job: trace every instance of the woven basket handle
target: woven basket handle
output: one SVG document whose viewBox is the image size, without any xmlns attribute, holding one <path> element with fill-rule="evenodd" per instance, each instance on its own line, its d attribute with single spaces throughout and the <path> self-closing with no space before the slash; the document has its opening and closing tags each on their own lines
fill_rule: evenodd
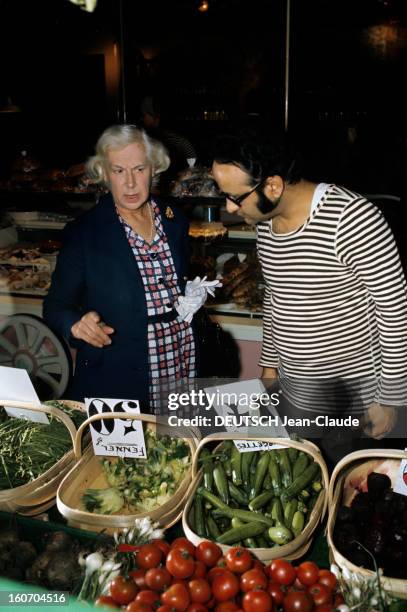
<svg viewBox="0 0 407 612">
<path fill-rule="evenodd" d="M 118 419 L 127 420 L 133 420 L 160 425 L 168 426 L 167 420 L 162 418 L 160 419 L 152 415 L 146 414 L 131 414 L 123 412 L 124 413 L 104 413 L 93 415 L 84 421 L 79 428 L 76 434 L 74 445 L 75 458 L 78 460 L 82 457 L 82 449 L 81 445 L 83 432 L 86 427 L 94 422 L 102 420 Z M 190 448 L 191 446 L 191 454 L 194 454 L 193 451 L 194 450 L 192 442 L 195 438 L 184 428 L 178 428 L 175 430 L 179 433 L 185 430 L 188 435 L 183 436 L 179 434 L 179 437 L 184 437 L 191 441 Z"/>
<path fill-rule="evenodd" d="M 400 449 L 364 449 L 349 454 L 342 458 L 336 465 L 332 473 L 328 491 L 328 499 L 329 507 L 331 507 L 333 501 L 336 482 L 340 474 L 343 472 L 344 468 L 349 467 L 353 462 L 362 460 L 367 461 L 374 458 L 381 459 L 401 459 L 399 460 L 407 459 L 407 452 Z"/>
<path fill-rule="evenodd" d="M 59 419 L 66 427 L 70 435 L 72 441 L 72 445 L 74 448 L 77 431 L 75 426 L 71 418 L 61 410 L 53 406 L 49 406 L 42 404 L 40 405 L 28 402 L 24 402 L 4 400 L 0 400 L 0 406 L 28 409 L 33 411 L 51 415 Z"/>
</svg>

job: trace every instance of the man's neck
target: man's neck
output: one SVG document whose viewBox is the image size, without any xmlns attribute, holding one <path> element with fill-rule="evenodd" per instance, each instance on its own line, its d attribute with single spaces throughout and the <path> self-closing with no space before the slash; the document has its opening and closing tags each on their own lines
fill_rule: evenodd
<svg viewBox="0 0 407 612">
<path fill-rule="evenodd" d="M 282 197 L 278 206 L 269 217 L 273 220 L 273 229 L 279 233 L 293 231 L 305 223 L 310 214 L 312 200 L 317 184 L 302 179 L 297 183 L 291 185 L 287 184 L 284 190 Z"/>
</svg>

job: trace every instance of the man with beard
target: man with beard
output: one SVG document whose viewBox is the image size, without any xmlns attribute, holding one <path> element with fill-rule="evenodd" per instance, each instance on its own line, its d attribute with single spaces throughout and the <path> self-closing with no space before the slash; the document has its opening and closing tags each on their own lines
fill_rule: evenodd
<svg viewBox="0 0 407 612">
<path fill-rule="evenodd" d="M 263 309 L 263 343 L 260 363 L 264 379 L 278 379 L 285 398 L 308 418 L 315 411 L 327 413 L 342 412 L 345 406 L 360 417 L 361 428 L 372 438 L 381 438 L 395 427 L 398 407 L 405 405 L 405 382 L 407 378 L 407 290 L 398 252 L 391 230 L 379 210 L 362 196 L 334 184 L 314 183 L 303 178 L 300 158 L 283 143 L 258 137 L 237 135 L 219 138 L 212 168 L 213 175 L 226 200 L 227 211 L 242 217 L 247 224 L 256 225 L 258 254 L 266 286 Z"/>
</svg>

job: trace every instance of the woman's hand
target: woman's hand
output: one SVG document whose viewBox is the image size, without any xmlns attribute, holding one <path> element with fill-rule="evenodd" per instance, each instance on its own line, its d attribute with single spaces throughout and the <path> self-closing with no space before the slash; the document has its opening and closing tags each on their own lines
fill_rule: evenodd
<svg viewBox="0 0 407 612">
<path fill-rule="evenodd" d="M 87 313 L 71 327 L 71 332 L 74 338 L 82 340 L 95 347 L 100 348 L 111 344 L 110 334 L 114 333 L 114 329 L 102 322 L 99 314 L 93 310 Z"/>
</svg>

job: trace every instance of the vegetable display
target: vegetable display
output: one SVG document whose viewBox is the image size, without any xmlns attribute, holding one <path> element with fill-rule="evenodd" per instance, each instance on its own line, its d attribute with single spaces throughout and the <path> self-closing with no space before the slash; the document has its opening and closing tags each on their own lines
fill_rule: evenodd
<svg viewBox="0 0 407 612">
<path fill-rule="evenodd" d="M 146 427 L 144 433 L 147 455 L 146 459 L 112 458 L 103 458 L 101 462 L 109 488 L 101 489 L 87 489 L 82 496 L 82 502 L 85 509 L 89 512 L 95 512 L 101 514 L 110 514 L 121 511 L 124 507 L 128 512 L 149 512 L 169 501 L 180 485 L 191 463 L 189 446 L 185 441 L 157 433 Z"/>
<path fill-rule="evenodd" d="M 56 416 L 48 415 L 50 423 L 44 424 L 7 416 L 5 412 L 1 410 L 2 418 L 0 424 L 0 490 L 14 488 L 28 483 L 39 477 L 56 464 L 68 451 L 72 450 L 72 441 L 68 429 Z M 77 428 L 85 420 L 86 414 L 69 408 L 61 402 L 46 402 L 64 411 L 73 421 Z"/>
<path fill-rule="evenodd" d="M 338 509 L 333 536 L 334 544 L 344 556 L 356 565 L 374 570 L 374 563 L 383 570 L 384 576 L 407 579 L 407 497 L 394 492 L 391 488 L 391 479 L 385 474 L 371 472 L 367 478 L 367 491 L 358 492 L 353 498 L 350 506 L 342 506 Z"/>
<path fill-rule="evenodd" d="M 212 610 L 216 612 L 294 612 L 328 612 L 337 609 L 349 612 L 349 608 L 343 605 L 344 601 L 339 592 L 336 576 L 329 570 L 320 568 L 312 561 L 302 562 L 297 568 L 284 559 L 277 559 L 267 566 L 254 558 L 248 549 L 241 547 L 231 547 L 224 557 L 221 548 L 213 542 L 204 540 L 196 547 L 184 537 L 178 537 L 170 545 L 160 539 L 142 546 L 124 547 L 119 545 L 118 549 L 133 560 L 126 566 L 139 568 L 120 572 L 96 599 L 95 606 L 123 607 L 127 612 L 205 612 Z"/>
<path fill-rule="evenodd" d="M 303 530 L 308 520 L 322 487 L 320 466 L 306 453 L 293 448 L 286 448 L 240 453 L 232 441 L 227 439 L 212 454 L 206 447 L 202 450 L 199 460 L 202 466 L 203 478 L 190 512 L 188 522 L 192 530 L 200 536 L 209 538 L 220 544 L 232 545 L 240 543 L 249 548 L 280 546 L 286 544 L 298 536 Z"/>
</svg>

